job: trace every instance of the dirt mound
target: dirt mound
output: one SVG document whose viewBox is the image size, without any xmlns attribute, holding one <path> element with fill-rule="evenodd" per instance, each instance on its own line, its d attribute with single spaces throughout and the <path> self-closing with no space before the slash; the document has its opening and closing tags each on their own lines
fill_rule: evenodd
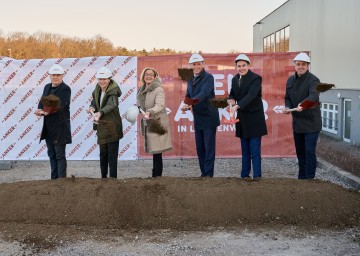
<svg viewBox="0 0 360 256">
<path fill-rule="evenodd" d="M 249 182 L 236 178 L 193 178 L 163 177 L 155 179 L 101 179 L 79 178 L 72 177 L 66 179 L 53 181 L 49 180 L 9 183 L 0 184 L 0 221 L 33 224 L 56 225 L 78 225 L 117 228 L 137 228 L 148 229 L 169 228 L 182 230 L 187 229 L 199 229 L 211 226 L 239 226 L 245 224 L 286 224 L 304 226 L 314 226 L 328 228 L 336 226 L 342 227 L 359 225 L 360 217 L 360 192 L 351 191 L 330 183 L 317 180 L 308 181 L 291 179 L 265 179 L 254 182 Z"/>
</svg>

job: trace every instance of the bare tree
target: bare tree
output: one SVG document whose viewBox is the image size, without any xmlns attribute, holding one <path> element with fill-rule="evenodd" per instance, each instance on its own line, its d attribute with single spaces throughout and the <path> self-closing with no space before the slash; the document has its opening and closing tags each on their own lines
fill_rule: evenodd
<svg viewBox="0 0 360 256">
<path fill-rule="evenodd" d="M 16 59 L 47 58 L 67 58 L 72 57 L 76 58 L 92 56 L 143 56 L 166 55 L 182 53 L 191 53 L 189 52 L 177 52 L 171 49 L 158 49 L 154 48 L 150 51 L 143 49 L 139 51 L 135 49 L 134 50 L 130 50 L 124 47 L 115 47 L 110 40 L 100 35 L 96 35 L 90 39 L 85 39 L 65 37 L 61 35 L 43 32 L 37 32 L 31 35 L 23 32 L 16 32 L 5 35 L 1 29 L 0 31 L 0 56 L 9 56 Z"/>
</svg>

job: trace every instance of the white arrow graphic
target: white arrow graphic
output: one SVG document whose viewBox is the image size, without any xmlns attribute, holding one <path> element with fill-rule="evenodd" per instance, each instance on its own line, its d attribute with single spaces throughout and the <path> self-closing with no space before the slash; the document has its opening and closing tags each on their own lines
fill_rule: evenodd
<svg viewBox="0 0 360 256">
<path fill-rule="evenodd" d="M 274 107 L 273 110 L 275 113 L 283 113 L 283 111 L 285 108 L 285 106 L 283 105 L 278 105 Z"/>
</svg>

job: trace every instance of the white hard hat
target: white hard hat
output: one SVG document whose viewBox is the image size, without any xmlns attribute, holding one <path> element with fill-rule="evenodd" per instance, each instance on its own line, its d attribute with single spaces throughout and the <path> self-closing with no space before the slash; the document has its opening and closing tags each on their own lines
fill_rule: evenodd
<svg viewBox="0 0 360 256">
<path fill-rule="evenodd" d="M 244 54 L 241 54 L 237 56 L 234 62 L 235 62 L 235 65 L 238 61 L 242 60 L 248 62 L 248 64 L 251 64 L 251 62 L 249 58 Z"/>
<path fill-rule="evenodd" d="M 126 113 L 125 117 L 127 121 L 129 121 L 132 125 L 136 122 L 139 112 L 139 110 L 137 106 L 130 106 Z"/>
<path fill-rule="evenodd" d="M 204 58 L 199 54 L 197 53 L 193 53 L 195 54 L 192 54 L 189 60 L 189 64 L 191 64 L 197 62 L 203 62 L 204 60 Z"/>
<path fill-rule="evenodd" d="M 310 57 L 305 53 L 302 52 L 300 53 L 294 58 L 294 62 L 297 61 L 303 61 L 309 63 L 310 63 Z"/>
<path fill-rule="evenodd" d="M 53 64 L 55 65 L 51 66 L 48 73 L 52 75 L 55 74 L 63 74 L 65 73 L 63 68 L 59 65 L 57 64 Z"/>
<path fill-rule="evenodd" d="M 104 67 L 102 67 L 97 71 L 96 78 L 99 79 L 104 79 L 104 78 L 106 79 L 112 77 L 112 73 L 111 72 L 108 68 Z"/>
</svg>

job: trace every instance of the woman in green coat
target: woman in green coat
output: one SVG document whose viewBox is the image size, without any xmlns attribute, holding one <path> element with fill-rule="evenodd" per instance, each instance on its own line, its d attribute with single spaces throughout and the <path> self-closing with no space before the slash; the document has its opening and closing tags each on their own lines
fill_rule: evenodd
<svg viewBox="0 0 360 256">
<path fill-rule="evenodd" d="M 119 98 L 121 94 L 121 90 L 115 81 L 111 79 L 112 75 L 109 69 L 105 67 L 101 67 L 98 71 L 96 75 L 98 82 L 92 94 L 93 99 L 88 110 L 89 113 L 93 113 L 94 121 L 98 124 L 94 124 L 94 129 L 97 130 L 97 142 L 100 148 L 100 160 L 101 178 L 107 178 L 108 172 L 108 167 L 110 170 L 110 177 L 117 178 L 117 167 L 118 159 L 119 141 L 123 136 L 122 122 L 119 110 Z"/>
</svg>

